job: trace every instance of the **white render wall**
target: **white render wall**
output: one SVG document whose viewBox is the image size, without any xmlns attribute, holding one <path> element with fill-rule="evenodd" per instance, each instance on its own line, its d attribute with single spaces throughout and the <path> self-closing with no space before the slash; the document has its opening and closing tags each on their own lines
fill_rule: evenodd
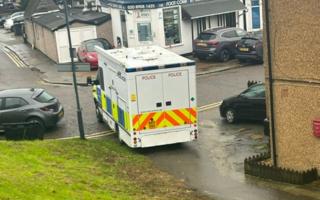
<svg viewBox="0 0 320 200">
<path fill-rule="evenodd" d="M 252 26 L 252 13 L 251 0 L 246 0 L 246 5 L 245 5 L 247 9 L 246 15 L 247 31 L 255 31 L 262 30 L 263 28 L 263 4 L 262 0 L 258 1 L 260 2 L 260 29 L 253 29 Z M 240 28 L 244 28 L 243 17 L 243 11 L 240 11 L 239 14 L 240 15 L 239 22 L 239 26 Z M 241 0 L 239 1 L 243 2 L 243 0 Z"/>
<path fill-rule="evenodd" d="M 128 42 L 128 47 L 134 47 L 144 45 L 150 45 L 152 44 L 161 46 L 170 50 L 178 54 L 186 54 L 192 52 L 192 43 L 191 22 L 188 20 L 182 20 L 182 16 L 181 7 L 179 6 L 180 10 L 181 36 L 182 43 L 169 46 L 165 46 L 165 37 L 163 19 L 163 15 L 162 8 L 154 9 L 148 9 L 144 11 L 147 16 L 145 18 L 140 16 L 141 10 L 133 10 L 125 11 L 126 17 L 127 36 Z M 153 41 L 147 42 L 140 42 L 138 38 L 138 32 L 137 23 L 141 22 L 151 22 L 151 30 L 153 38 Z M 116 45 L 117 37 L 120 37 L 123 42 L 122 34 L 120 16 L 120 9 L 111 8 L 110 11 L 113 23 L 113 36 Z"/>
</svg>

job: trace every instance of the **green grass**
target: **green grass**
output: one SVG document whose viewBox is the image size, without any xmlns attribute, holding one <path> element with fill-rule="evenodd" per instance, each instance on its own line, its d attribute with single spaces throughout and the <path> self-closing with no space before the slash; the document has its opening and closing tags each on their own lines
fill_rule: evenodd
<svg viewBox="0 0 320 200">
<path fill-rule="evenodd" d="M 11 142 L 4 141 L 0 143 L 0 199 L 21 199 L 25 200 L 68 199 L 123 199 L 127 200 L 134 199 L 178 199 L 208 199 L 187 188 L 182 181 L 178 181 L 169 175 L 155 168 L 149 160 L 143 156 L 136 153 L 123 146 L 111 141 L 101 140 L 94 140 L 84 141 L 76 140 L 56 141 Z"/>
</svg>

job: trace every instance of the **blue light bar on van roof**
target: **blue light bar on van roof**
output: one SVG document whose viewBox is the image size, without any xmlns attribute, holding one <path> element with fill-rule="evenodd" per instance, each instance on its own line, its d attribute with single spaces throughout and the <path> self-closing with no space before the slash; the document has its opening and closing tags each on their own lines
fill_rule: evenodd
<svg viewBox="0 0 320 200">
<path fill-rule="evenodd" d="M 140 71 L 147 71 L 160 69 L 169 68 L 173 68 L 189 66 L 194 66 L 195 64 L 195 62 L 190 62 L 186 63 L 170 64 L 162 66 L 149 66 L 141 68 L 128 68 L 127 67 L 126 72 L 129 73 Z"/>
</svg>

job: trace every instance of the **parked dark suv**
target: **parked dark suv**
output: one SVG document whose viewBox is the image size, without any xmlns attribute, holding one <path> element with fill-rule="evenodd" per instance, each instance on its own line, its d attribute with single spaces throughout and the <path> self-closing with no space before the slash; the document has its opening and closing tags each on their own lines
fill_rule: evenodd
<svg viewBox="0 0 320 200">
<path fill-rule="evenodd" d="M 256 61 L 260 63 L 264 62 L 263 61 L 263 48 L 262 33 L 261 31 L 257 31 L 249 34 L 241 39 L 236 45 L 237 52 L 236 57 L 240 62 L 251 61 Z"/>
<path fill-rule="evenodd" d="M 43 130 L 46 128 L 55 126 L 60 119 L 64 116 L 64 110 L 58 99 L 52 96 L 42 89 L 32 89 L 16 89 L 4 90 L 0 91 L 0 124 L 12 123 L 29 122 L 35 122 L 39 124 Z"/>
<path fill-rule="evenodd" d="M 238 41 L 248 33 L 240 28 L 215 28 L 211 29 L 201 32 L 198 38 L 194 40 L 193 47 L 195 55 L 200 59 L 216 58 L 223 62 L 227 61 L 236 54 L 236 50 L 235 46 Z"/>
</svg>

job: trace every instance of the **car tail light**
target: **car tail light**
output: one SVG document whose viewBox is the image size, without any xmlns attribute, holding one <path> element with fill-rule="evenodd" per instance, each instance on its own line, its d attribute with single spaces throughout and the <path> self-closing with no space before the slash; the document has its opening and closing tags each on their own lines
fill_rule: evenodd
<svg viewBox="0 0 320 200">
<path fill-rule="evenodd" d="M 219 45 L 219 42 L 215 40 L 209 40 L 207 43 L 208 45 L 215 46 Z"/>
</svg>

